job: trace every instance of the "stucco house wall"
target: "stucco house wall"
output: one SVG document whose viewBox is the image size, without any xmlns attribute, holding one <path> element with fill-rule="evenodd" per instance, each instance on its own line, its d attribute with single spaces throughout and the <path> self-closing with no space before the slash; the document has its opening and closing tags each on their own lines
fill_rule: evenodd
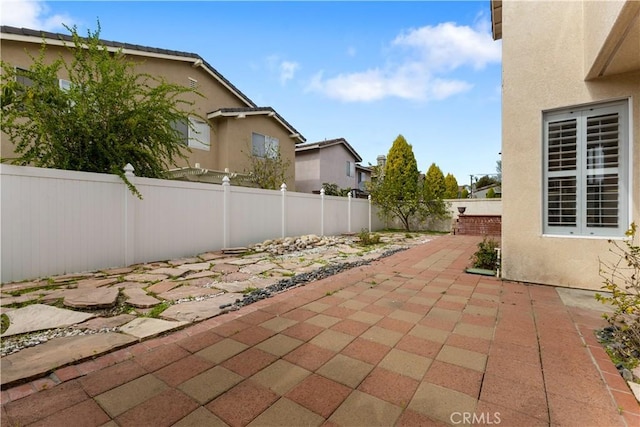
<svg viewBox="0 0 640 427">
<path fill-rule="evenodd" d="M 304 192 L 320 191 L 323 183 L 335 184 L 342 189 L 347 188 L 358 189 L 358 173 L 364 171 L 370 181 L 370 170 L 358 164 L 362 159 L 347 142 L 341 138 L 337 139 L 300 145 L 296 149 L 296 185 L 297 191 Z M 352 176 L 347 176 L 347 162 L 353 163 Z"/>
<path fill-rule="evenodd" d="M 640 40 L 638 26 L 628 26 L 624 37 L 618 24 L 638 17 L 640 3 L 620 1 L 604 2 L 579 1 L 559 2 L 528 2 L 508 0 L 491 4 L 501 3 L 502 65 L 503 69 L 502 94 L 502 171 L 503 175 L 502 196 L 503 209 L 502 228 L 502 274 L 505 279 L 588 289 L 600 289 L 602 281 L 599 275 L 599 260 L 610 260 L 608 238 L 623 239 L 620 234 L 597 236 L 576 236 L 544 234 L 544 141 L 543 122 L 545 112 L 573 106 L 590 106 L 609 101 L 622 100 L 628 108 L 629 151 L 619 153 L 623 162 L 628 161 L 628 178 L 619 183 L 621 196 L 629 199 L 627 220 L 640 223 L 640 69 L 633 62 L 633 55 L 627 57 L 631 48 L 640 59 Z M 611 68 L 594 76 L 593 70 L 599 70 L 603 57 L 612 57 Z M 607 45 L 617 38 L 620 49 L 607 54 Z"/>
<path fill-rule="evenodd" d="M 295 157 L 296 185 L 297 191 L 308 193 L 319 190 L 322 183 L 320 180 L 320 154 L 319 150 L 312 150 L 308 151 L 295 152 Z"/>
<path fill-rule="evenodd" d="M 177 167 L 192 167 L 197 164 L 204 169 L 242 173 L 250 170 L 251 140 L 253 132 L 277 138 L 283 159 L 289 163 L 287 184 L 290 190 L 295 190 L 295 145 L 306 141 L 301 135 L 281 117 L 270 107 L 259 108 L 245 95 L 213 69 L 196 54 L 161 50 L 142 47 L 137 48 L 127 47 L 125 52 L 127 58 L 136 64 L 135 71 L 161 77 L 169 82 L 187 86 L 195 84 L 197 89 L 203 96 L 189 94 L 183 99 L 194 103 L 193 109 L 211 125 L 209 149 L 191 148 L 186 160 L 177 159 Z M 42 37 L 20 34 L 20 30 L 10 27 L 2 27 L 1 51 L 3 61 L 24 69 L 29 68 L 31 61 L 29 54 L 37 56 L 41 48 Z M 61 56 L 68 62 L 73 57 L 66 47 L 60 46 L 59 36 L 48 33 L 46 59 L 51 62 Z M 5 133 L 1 134 L 0 153 L 3 158 L 10 158 L 14 156 L 13 145 Z M 234 113 L 208 117 L 213 113 L 223 108 Z M 64 80 L 68 77 L 63 67 L 58 77 Z"/>
</svg>

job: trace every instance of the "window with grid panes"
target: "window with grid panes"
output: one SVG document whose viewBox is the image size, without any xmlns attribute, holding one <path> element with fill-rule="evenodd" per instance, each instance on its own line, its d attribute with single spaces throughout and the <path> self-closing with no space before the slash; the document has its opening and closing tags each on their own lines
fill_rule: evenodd
<svg viewBox="0 0 640 427">
<path fill-rule="evenodd" d="M 628 181 L 629 155 L 629 125 L 628 102 L 623 101 L 614 103 L 544 113 L 544 146 L 545 150 L 544 179 L 544 234 L 552 234 L 588 236 L 622 236 L 628 227 L 629 185 Z"/>
</svg>

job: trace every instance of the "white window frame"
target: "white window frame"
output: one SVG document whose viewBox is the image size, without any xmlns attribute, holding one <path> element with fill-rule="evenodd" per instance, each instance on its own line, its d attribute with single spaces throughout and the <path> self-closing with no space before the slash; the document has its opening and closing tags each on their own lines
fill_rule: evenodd
<svg viewBox="0 0 640 427">
<path fill-rule="evenodd" d="M 350 161 L 346 161 L 346 176 L 351 178 L 355 177 L 355 162 Z"/>
<path fill-rule="evenodd" d="M 543 112 L 543 234 L 549 236 L 564 236 L 615 238 L 623 237 L 629 226 L 632 191 L 630 178 L 631 160 L 631 131 L 632 127 L 629 100 L 618 101 L 572 107 L 559 110 Z M 618 114 L 618 129 L 617 163 L 603 168 L 588 167 L 589 154 L 587 150 L 587 119 L 609 114 Z M 617 175 L 617 224 L 609 226 L 589 226 L 587 180 L 605 175 Z M 549 125 L 562 122 L 576 124 L 575 168 L 568 167 L 563 170 L 550 170 L 549 151 Z M 557 200 L 550 202 L 550 180 L 571 180 L 575 177 L 575 203 L 571 203 L 571 192 L 564 206 L 569 208 L 568 213 L 575 207 L 575 224 L 567 223 L 550 224 L 550 211 L 558 206 Z M 552 221 L 558 220 L 558 215 L 554 215 Z M 605 212 L 607 208 L 602 208 L 601 212 Z M 570 219 L 572 214 L 565 217 Z"/>
<path fill-rule="evenodd" d="M 68 91 L 71 89 L 72 85 L 71 81 L 64 79 L 59 79 L 59 88 L 63 91 Z"/>
<path fill-rule="evenodd" d="M 187 145 L 191 148 L 193 148 L 206 151 L 210 151 L 210 128 L 208 123 L 193 117 L 189 117 L 190 125 L 188 128 L 188 138 Z"/>
<path fill-rule="evenodd" d="M 252 155 L 256 157 L 273 159 L 277 157 L 280 149 L 279 144 L 279 139 L 274 137 L 269 136 L 254 132 L 252 132 Z"/>
</svg>

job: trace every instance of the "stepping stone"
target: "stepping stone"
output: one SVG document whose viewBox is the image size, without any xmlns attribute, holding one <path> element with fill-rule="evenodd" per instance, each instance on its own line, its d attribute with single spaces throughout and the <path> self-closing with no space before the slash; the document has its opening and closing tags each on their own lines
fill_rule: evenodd
<svg viewBox="0 0 640 427">
<path fill-rule="evenodd" d="M 146 292 L 151 292 L 155 294 L 160 294 L 168 291 L 176 287 L 181 285 L 181 283 L 180 282 L 170 281 L 162 281 L 164 282 L 157 283 L 148 287 Z"/>
<path fill-rule="evenodd" d="M 63 309 L 41 304 L 34 304 L 21 308 L 6 313 L 10 321 L 10 326 L 1 337 L 3 337 L 43 330 L 69 326 L 83 322 L 95 316 L 92 314 Z"/>
<path fill-rule="evenodd" d="M 251 258 L 241 258 L 236 260 L 226 261 L 226 264 L 234 265 L 239 266 L 243 266 L 256 263 L 260 260 L 259 259 Z"/>
<path fill-rule="evenodd" d="M 194 271 L 198 271 L 207 270 L 211 267 L 211 263 L 207 262 L 201 262 L 199 263 L 188 263 L 177 266 L 176 268 L 179 269 Z"/>
<path fill-rule="evenodd" d="M 235 265 L 233 265 L 225 263 L 220 263 L 222 264 L 215 264 L 211 271 L 218 272 L 225 274 L 235 273 L 235 272 L 239 271 L 240 267 L 241 266 Z"/>
<path fill-rule="evenodd" d="M 125 276 L 124 279 L 128 281 L 145 282 L 153 282 L 165 280 L 169 277 L 167 275 L 159 274 L 139 273 L 141 274 L 133 274 Z"/>
<path fill-rule="evenodd" d="M 250 287 L 254 287 L 251 282 L 247 280 L 248 281 L 224 283 L 222 282 L 216 284 L 216 288 L 223 290 L 228 293 L 241 293 Z"/>
<path fill-rule="evenodd" d="M 245 247 L 236 247 L 234 248 L 225 248 L 221 249 L 222 253 L 225 254 L 241 254 L 249 251 L 249 249 Z"/>
<path fill-rule="evenodd" d="M 221 258 L 225 258 L 226 256 L 220 252 L 209 252 L 201 254 L 197 257 L 205 261 L 209 261 L 214 260 Z"/>
<path fill-rule="evenodd" d="M 208 277 L 216 276 L 219 274 L 217 273 L 218 272 L 205 270 L 206 271 L 202 271 L 195 273 L 190 274 L 184 277 L 185 280 L 201 278 Z"/>
<path fill-rule="evenodd" d="M 184 284 L 182 285 L 187 285 L 200 287 L 207 288 L 212 288 L 216 282 L 213 278 L 207 277 L 203 278 L 199 278 L 190 280 L 186 280 L 182 282 L 178 282 Z"/>
<path fill-rule="evenodd" d="M 122 333 L 141 339 L 151 337 L 186 325 L 189 322 L 179 321 L 176 322 L 152 318 L 138 318 L 120 327 Z"/>
<path fill-rule="evenodd" d="M 230 282 L 243 281 L 247 280 L 252 276 L 250 275 L 245 273 L 237 272 L 225 275 L 220 278 L 221 281 L 226 282 Z"/>
<path fill-rule="evenodd" d="M 36 301 L 42 297 L 38 294 L 29 293 L 18 296 L 14 297 L 9 295 L 3 295 L 0 299 L 0 305 L 5 306 L 13 304 L 20 304 L 32 301 Z"/>
<path fill-rule="evenodd" d="M 269 271 L 269 274 L 274 276 L 277 277 L 291 277 L 295 274 L 294 273 L 293 271 L 280 268 L 276 268 Z"/>
<path fill-rule="evenodd" d="M 163 267 L 165 268 L 162 268 L 151 270 L 147 273 L 150 274 L 165 275 L 171 277 L 180 277 L 188 272 L 188 271 L 183 269 L 177 268 Z"/>
<path fill-rule="evenodd" d="M 97 317 L 86 321 L 82 323 L 77 325 L 80 328 L 93 330 L 98 331 L 102 329 L 110 329 L 118 327 L 135 319 L 135 315 L 125 314 L 121 314 L 116 316 L 110 317 Z"/>
<path fill-rule="evenodd" d="M 65 294 L 63 302 L 65 306 L 77 308 L 105 308 L 112 307 L 116 304 L 119 293 L 118 288 L 80 288 L 82 289 L 70 290 Z"/>
<path fill-rule="evenodd" d="M 265 264 L 255 263 L 257 264 L 248 265 L 240 269 L 240 272 L 254 275 L 258 275 L 275 268 L 277 268 L 277 265 L 272 263 L 263 263 Z"/>
<path fill-rule="evenodd" d="M 169 264 L 173 266 L 179 266 L 184 264 L 201 262 L 201 259 L 195 257 L 191 257 L 189 258 L 184 258 L 172 260 L 168 261 Z"/>
<path fill-rule="evenodd" d="M 213 288 L 204 288 L 193 286 L 185 285 L 187 286 L 181 286 L 160 294 L 157 296 L 165 300 L 174 301 L 181 299 L 202 296 L 211 295 L 215 294 L 220 293 L 220 290 Z"/>
<path fill-rule="evenodd" d="M 149 270 L 166 267 L 171 267 L 169 263 L 163 262 L 149 262 L 151 263 L 142 264 L 137 266 L 137 267 L 141 267 L 147 270 Z"/>
<path fill-rule="evenodd" d="M 121 275 L 128 274 L 134 271 L 134 268 L 129 267 L 126 267 L 122 268 L 117 268 L 105 270 L 100 270 L 107 275 Z"/>
<path fill-rule="evenodd" d="M 148 286 L 148 283 L 142 282 L 134 282 L 129 281 L 125 282 L 121 282 L 116 285 L 112 286 L 117 288 L 120 289 L 130 289 L 135 288 L 142 289 Z"/>
<path fill-rule="evenodd" d="M 158 305 L 161 301 L 147 294 L 147 292 L 141 289 L 134 288 L 132 289 L 124 289 L 123 292 L 127 299 L 127 303 L 134 307 L 139 308 L 149 308 Z"/>
<path fill-rule="evenodd" d="M 78 280 L 88 278 L 94 276 L 91 274 L 66 274 L 68 275 L 57 276 L 52 278 L 53 283 L 61 283 Z"/>
<path fill-rule="evenodd" d="M 1 382 L 3 387 L 14 382 L 43 376 L 60 367 L 82 360 L 95 357 L 138 341 L 133 337 L 117 333 L 101 333 L 89 335 L 56 338 L 34 347 L 24 349 L 19 352 L 1 358 Z"/>
<path fill-rule="evenodd" d="M 110 285 L 118 282 L 118 278 L 114 278 L 98 279 L 93 278 L 91 279 L 86 279 L 78 281 L 76 285 L 79 288 L 96 288 Z"/>
<path fill-rule="evenodd" d="M 13 283 L 5 284 L 1 285 L 0 290 L 1 292 L 6 293 L 18 291 L 22 291 L 28 289 L 33 289 L 47 287 L 51 285 L 46 281 L 35 282 L 29 281 L 31 282 L 25 282 Z"/>
<path fill-rule="evenodd" d="M 194 322 L 204 320 L 216 316 L 225 310 L 220 308 L 221 305 L 232 304 L 238 299 L 242 299 L 242 295 L 237 293 L 228 293 L 218 297 L 210 298 L 203 301 L 196 301 L 173 305 L 161 313 L 162 318 L 170 319 L 187 322 Z"/>
</svg>

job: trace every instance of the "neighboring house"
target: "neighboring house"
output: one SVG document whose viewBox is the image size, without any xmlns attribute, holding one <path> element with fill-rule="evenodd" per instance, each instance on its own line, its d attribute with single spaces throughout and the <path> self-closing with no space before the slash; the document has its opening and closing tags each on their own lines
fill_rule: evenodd
<svg viewBox="0 0 640 427">
<path fill-rule="evenodd" d="M 296 190 L 302 192 L 319 192 L 323 183 L 335 184 L 342 189 L 349 188 L 362 191 L 366 190 L 366 182 L 371 180 L 371 168 L 360 165 L 362 158 L 344 138 L 323 141 L 298 145 L 296 149 L 296 159 L 295 163 L 296 175 Z"/>
<path fill-rule="evenodd" d="M 493 37 L 502 40 L 502 158 L 503 162 L 502 277 L 511 280 L 599 290 L 603 280 L 599 275 L 599 260 L 613 260 L 608 239 L 622 240 L 632 220 L 640 225 L 640 1 L 577 1 L 557 2 L 501 1 L 491 0 Z"/>
<path fill-rule="evenodd" d="M 275 147 L 280 149 L 282 158 L 291 164 L 287 173 L 290 178 L 287 184 L 291 190 L 295 190 L 295 144 L 305 143 L 305 138 L 289 123 L 271 107 L 259 107 L 201 57 L 195 54 L 108 41 L 102 42 L 114 51 L 121 48 L 127 57 L 136 62 L 136 72 L 145 73 L 164 78 L 169 82 L 196 88 L 204 97 L 193 97 L 194 107 L 199 115 L 207 119 L 208 124 L 195 118 L 191 121 L 194 131 L 185 125 L 180 127 L 184 134 L 184 144 L 192 149 L 187 161 L 178 160 L 179 169 L 173 171 L 173 177 L 204 181 L 215 182 L 224 174 L 214 171 L 227 171 L 235 176 L 250 171 L 250 156 L 265 156 Z M 32 64 L 28 53 L 37 56 L 43 41 L 47 44 L 46 55 L 54 59 L 60 55 L 67 60 L 71 57 L 63 43 L 71 44 L 71 36 L 5 26 L 1 26 L 1 42 L 2 60 L 17 67 L 26 69 Z M 13 145 L 3 133 L 1 142 L 2 158 L 13 157 Z M 68 83 L 63 75 L 59 75 L 61 87 Z"/>
<path fill-rule="evenodd" d="M 491 188 L 494 190 L 494 197 L 497 198 L 501 197 L 502 190 L 501 188 L 501 184 L 490 184 L 492 185 L 485 186 L 481 188 L 474 189 L 473 194 L 473 198 L 487 198 L 487 194 Z"/>
</svg>

